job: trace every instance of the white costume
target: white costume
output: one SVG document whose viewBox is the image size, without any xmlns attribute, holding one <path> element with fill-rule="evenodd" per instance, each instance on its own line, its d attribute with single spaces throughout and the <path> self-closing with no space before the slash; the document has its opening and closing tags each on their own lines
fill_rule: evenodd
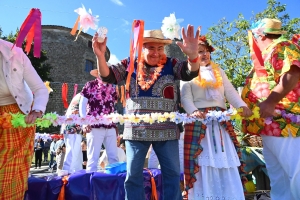
<svg viewBox="0 0 300 200">
<path fill-rule="evenodd" d="M 244 199 L 244 193 L 238 170 L 240 162 L 233 143 L 229 135 L 226 131 L 216 120 L 207 124 L 206 133 L 200 144 L 204 149 L 198 157 L 198 163 L 200 167 L 200 171 L 195 174 L 197 179 L 192 188 L 188 190 L 188 196 L 189 200 L 212 199 Z M 225 109 L 226 109 L 225 98 L 236 108 L 247 105 L 242 100 L 222 69 L 220 71 L 224 84 L 216 89 L 212 88 L 205 88 L 200 86 L 193 80 L 183 84 L 181 91 L 181 100 L 183 107 L 189 115 L 199 108 L 219 107 Z M 200 72 L 201 78 L 202 78 L 216 82 L 211 66 L 200 66 Z M 223 145 L 221 145 L 221 139 L 223 139 Z"/>
<path fill-rule="evenodd" d="M 69 174 L 74 172 L 82 169 L 82 165 L 83 159 L 81 148 L 82 134 L 74 133 L 70 134 L 65 130 L 66 126 L 67 125 L 63 124 L 61 130 L 61 134 L 64 134 L 64 140 L 66 147 L 65 157 L 64 159 L 63 170 L 68 170 Z M 74 110 L 78 110 L 78 106 L 81 95 L 77 94 L 72 100 L 70 104 L 66 113 L 66 117 L 67 116 L 71 115 Z"/>
</svg>

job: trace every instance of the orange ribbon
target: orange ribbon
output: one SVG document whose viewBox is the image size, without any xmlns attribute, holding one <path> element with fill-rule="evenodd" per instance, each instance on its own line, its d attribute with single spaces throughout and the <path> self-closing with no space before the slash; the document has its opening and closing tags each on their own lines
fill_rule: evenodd
<svg viewBox="0 0 300 200">
<path fill-rule="evenodd" d="M 157 193 L 155 180 L 152 173 L 149 169 L 145 168 L 144 168 L 150 175 L 151 176 L 150 181 L 151 179 L 151 190 L 152 188 L 151 192 L 151 196 L 150 200 L 158 200 L 158 198 Z"/>
<path fill-rule="evenodd" d="M 67 96 L 68 94 L 68 84 L 67 83 L 63 83 L 62 88 L 62 100 L 64 105 L 64 109 L 65 107 L 67 110 L 68 106 Z"/>
<path fill-rule="evenodd" d="M 134 70 L 134 61 L 136 53 L 137 50 L 138 58 L 138 63 L 140 60 L 143 45 L 143 41 L 144 25 L 144 21 L 142 20 L 134 20 L 133 24 L 132 25 L 132 31 L 134 36 L 132 41 L 132 39 L 131 38 L 130 45 L 130 61 L 127 78 L 125 86 L 126 86 L 126 92 L 129 92 L 129 88 L 131 76 Z M 137 70 L 136 77 L 138 77 L 138 72 Z"/>
<path fill-rule="evenodd" d="M 120 100 L 124 108 L 126 105 L 126 100 L 125 96 L 124 85 L 122 85 L 121 88 L 121 96 Z"/>
<path fill-rule="evenodd" d="M 41 31 L 41 13 L 39 9 L 31 9 L 30 12 L 25 20 L 22 24 L 19 32 L 15 42 L 12 48 L 16 45 L 18 47 L 22 48 L 23 41 L 24 41 L 26 37 L 26 42 L 25 51 L 28 55 L 29 54 L 33 40 L 34 40 L 34 57 L 40 57 L 41 47 L 42 34 Z"/>
<path fill-rule="evenodd" d="M 80 16 L 78 16 L 78 17 L 70 33 L 72 34 L 70 35 L 75 35 L 78 29 L 78 25 L 80 20 Z M 75 41 L 76 41 L 79 35 L 82 30 L 82 28 L 80 28 L 80 29 L 76 36 Z"/>
<path fill-rule="evenodd" d="M 58 200 L 65 200 L 65 186 L 68 182 L 68 180 L 69 176 L 64 176 L 62 179 L 63 184 L 61 188 L 61 190 L 58 197 Z"/>
</svg>

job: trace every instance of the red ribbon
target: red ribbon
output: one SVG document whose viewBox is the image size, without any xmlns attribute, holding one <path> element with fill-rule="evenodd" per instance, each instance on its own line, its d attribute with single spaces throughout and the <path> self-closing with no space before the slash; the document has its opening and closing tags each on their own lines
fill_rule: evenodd
<svg viewBox="0 0 300 200">
<path fill-rule="evenodd" d="M 64 105 L 64 109 L 65 107 L 67 110 L 68 106 L 67 96 L 68 94 L 68 84 L 67 83 L 63 83 L 62 88 L 62 100 Z"/>
<path fill-rule="evenodd" d="M 253 62 L 254 68 L 255 71 L 258 77 L 266 76 L 267 74 L 267 73 L 264 67 L 264 63 L 261 52 L 254 37 L 252 33 L 253 32 L 249 30 L 248 32 L 248 36 L 250 49 L 250 54 Z"/>
<path fill-rule="evenodd" d="M 128 93 L 129 89 L 129 88 L 131 76 L 134 70 L 134 60 L 137 50 L 138 56 L 138 63 L 140 60 L 143 44 L 144 25 L 144 21 L 142 20 L 134 20 L 133 24 L 132 25 L 132 30 L 134 34 L 133 39 L 133 41 L 131 38 L 130 45 L 130 61 L 126 83 L 126 90 Z M 138 78 L 138 70 L 136 74 Z"/>
<path fill-rule="evenodd" d="M 30 10 L 30 12 L 25 20 L 21 26 L 20 30 L 17 37 L 14 45 L 18 47 L 22 48 L 22 44 L 26 37 L 26 42 L 25 51 L 28 55 L 29 54 L 31 47 L 32 42 L 34 41 L 34 57 L 40 57 L 41 47 L 41 41 L 42 37 L 41 28 L 41 13 L 39 9 L 34 8 Z"/>
</svg>

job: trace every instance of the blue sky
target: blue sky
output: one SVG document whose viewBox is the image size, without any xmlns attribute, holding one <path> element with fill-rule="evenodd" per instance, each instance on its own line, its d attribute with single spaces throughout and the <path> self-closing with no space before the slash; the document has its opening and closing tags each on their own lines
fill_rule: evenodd
<svg viewBox="0 0 300 200">
<path fill-rule="evenodd" d="M 105 26 L 108 30 L 108 41 L 107 45 L 112 53 L 110 62 L 113 63 L 128 56 L 129 54 L 129 45 L 131 30 L 131 25 L 134 19 L 140 19 L 145 21 L 145 29 L 160 29 L 162 20 L 171 13 L 175 13 L 177 19 L 185 20 L 179 24 L 185 28 L 189 23 L 195 26 L 202 26 L 202 34 L 206 33 L 207 28 L 217 23 L 220 19 L 224 17 L 229 21 L 235 20 L 240 12 L 249 20 L 253 13 L 257 13 L 265 9 L 267 5 L 267 0 L 253 0 L 249 1 L 245 0 L 211 0 L 207 1 L 199 0 L 171 0 L 100 0 L 53 0 L 49 1 L 41 0 L 0 0 L 0 25 L 4 35 L 15 32 L 16 28 L 21 26 L 31 8 L 39 8 L 42 13 L 42 25 L 58 25 L 72 28 L 78 15 L 73 11 L 83 4 L 87 9 L 91 9 L 94 15 L 99 15 L 99 19 L 98 26 Z M 287 11 L 291 18 L 299 17 L 300 0 L 280 0 L 281 4 L 286 4 Z M 90 29 L 87 33 L 93 35 L 95 31 Z"/>
</svg>

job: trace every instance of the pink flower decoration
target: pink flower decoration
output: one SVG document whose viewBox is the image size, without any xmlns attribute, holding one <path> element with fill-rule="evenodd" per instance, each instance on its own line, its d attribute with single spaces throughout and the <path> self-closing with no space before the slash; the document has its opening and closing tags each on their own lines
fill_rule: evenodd
<svg viewBox="0 0 300 200">
<path fill-rule="evenodd" d="M 89 9 L 89 12 L 87 12 L 83 4 L 82 7 L 83 8 L 79 8 L 75 10 L 74 11 L 80 15 L 80 28 L 82 28 L 84 32 L 87 32 L 89 28 L 96 30 L 97 28 L 97 22 L 99 21 L 98 17 L 99 17 L 98 15 L 94 16 L 93 17 L 91 9 Z"/>
</svg>

